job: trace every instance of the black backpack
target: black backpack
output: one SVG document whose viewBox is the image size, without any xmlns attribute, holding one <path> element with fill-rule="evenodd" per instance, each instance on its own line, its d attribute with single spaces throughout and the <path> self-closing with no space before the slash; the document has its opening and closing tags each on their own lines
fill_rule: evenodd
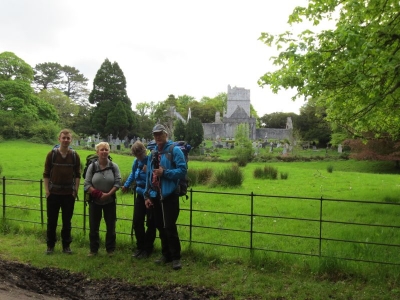
<svg viewBox="0 0 400 300">
<path fill-rule="evenodd" d="M 97 161 L 98 160 L 98 156 L 97 153 L 93 153 L 95 154 L 89 154 L 86 158 L 86 163 L 82 174 L 82 178 L 85 179 L 88 167 L 93 163 Z M 110 166 L 102 170 L 95 170 L 95 165 L 93 166 L 92 171 L 92 175 L 98 172 L 110 169 L 113 171 L 114 177 L 115 175 L 115 170 L 113 165 L 111 156 L 108 156 L 108 158 L 111 162 Z"/>
</svg>

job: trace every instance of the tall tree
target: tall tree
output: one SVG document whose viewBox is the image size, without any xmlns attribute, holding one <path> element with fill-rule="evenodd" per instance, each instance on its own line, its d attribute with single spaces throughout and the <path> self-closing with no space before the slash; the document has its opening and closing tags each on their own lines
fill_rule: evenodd
<svg viewBox="0 0 400 300">
<path fill-rule="evenodd" d="M 112 133 L 107 131 L 115 127 L 110 125 L 107 129 L 103 124 L 114 124 L 113 122 L 108 123 L 108 114 L 113 111 L 118 102 L 122 103 L 128 119 L 126 130 L 131 130 L 137 122 L 137 121 L 131 107 L 132 104 L 127 94 L 126 87 L 126 80 L 124 75 L 117 62 L 111 63 L 107 58 L 102 64 L 100 68 L 97 72 L 93 82 L 93 88 L 89 96 L 89 102 L 96 105 L 93 112 L 92 123 L 93 128 L 104 136 L 106 136 Z M 125 137 L 120 133 L 120 138 Z"/>
<path fill-rule="evenodd" d="M 188 122 L 186 126 L 186 130 L 185 139 L 193 148 L 197 148 L 202 142 L 204 138 L 204 132 L 203 127 L 201 121 L 197 118 L 191 118 Z"/>
<path fill-rule="evenodd" d="M 317 25 L 323 20 L 337 18 L 335 29 L 317 31 L 305 30 L 297 38 L 289 31 L 276 36 L 263 32 L 260 38 L 267 46 L 275 45 L 282 50 L 278 56 L 273 58 L 273 63 L 279 67 L 277 71 L 267 73 L 258 80 L 260 85 L 269 85 L 275 93 L 281 88 L 296 88 L 296 95 L 292 98 L 315 98 L 317 105 L 326 108 L 327 120 L 345 128 L 355 136 L 360 136 L 365 138 L 378 137 L 396 139 L 400 138 L 400 126 L 398 110 L 400 106 L 400 45 L 399 41 L 400 23 L 400 2 L 396 0 L 369 0 L 365 1 L 349 0 L 310 0 L 307 7 L 297 7 L 289 17 L 289 23 L 294 24 L 306 19 Z"/>
<path fill-rule="evenodd" d="M 186 131 L 186 127 L 182 120 L 177 119 L 179 120 L 175 121 L 174 128 L 173 136 L 176 141 L 181 141 L 185 140 Z"/>
<path fill-rule="evenodd" d="M 34 69 L 34 83 L 36 90 L 40 91 L 45 90 L 49 88 L 58 88 L 62 78 L 61 65 L 58 63 L 47 62 L 45 63 L 41 63 L 36 65 Z"/>
<path fill-rule="evenodd" d="M 316 105 L 312 98 L 307 103 L 301 107 L 300 112 L 300 116 L 297 117 L 294 122 L 294 127 L 298 130 L 304 141 L 317 141 L 320 147 L 325 147 L 331 141 L 331 137 L 332 131 L 329 123 L 325 120 L 326 114 L 326 110 L 323 108 Z"/>
<path fill-rule="evenodd" d="M 101 102 L 110 100 L 116 103 L 120 101 L 130 106 L 133 105 L 132 104 L 127 94 L 126 87 L 126 80 L 124 75 L 117 62 L 112 63 L 106 58 L 97 72 L 93 82 L 93 88 L 89 96 L 89 102 L 92 104 L 96 104 Z"/>
<path fill-rule="evenodd" d="M 127 129 L 129 125 L 128 120 L 128 115 L 126 111 L 126 106 L 120 101 L 118 101 L 115 107 L 107 116 L 106 131 L 110 133 L 115 137 L 123 137 L 128 133 L 128 129 Z"/>
<path fill-rule="evenodd" d="M 253 154 L 252 144 L 250 139 L 249 136 L 249 125 L 244 123 L 243 124 L 239 124 L 236 129 L 235 136 L 235 145 L 234 152 L 239 165 L 240 166 L 244 166 L 249 162 L 251 161 Z"/>
<path fill-rule="evenodd" d="M 79 111 L 79 106 L 73 102 L 70 98 L 65 95 L 64 93 L 57 89 L 53 89 L 47 90 L 46 89 L 41 91 L 38 95 L 38 97 L 49 103 L 54 106 L 57 111 L 59 117 L 59 121 L 60 127 L 65 128 L 74 128 L 75 119 Z"/>
<path fill-rule="evenodd" d="M 287 118 L 290 117 L 292 118 L 293 124 L 296 124 L 296 120 L 298 116 L 298 115 L 294 113 L 275 112 L 270 114 L 266 114 L 260 118 L 261 123 L 264 124 L 263 127 L 270 128 L 286 128 Z"/>
<path fill-rule="evenodd" d="M 0 80 L 19 80 L 26 81 L 30 83 L 33 79 L 33 72 L 32 67 L 23 60 L 11 52 L 4 52 L 0 54 Z"/>
<path fill-rule="evenodd" d="M 87 99 L 89 92 L 87 88 L 88 79 L 82 74 L 81 74 L 79 70 L 74 67 L 65 65 L 61 68 L 64 75 L 64 79 L 62 81 L 62 86 L 61 88 L 67 96 L 75 102 L 81 104 L 88 100 Z"/>
</svg>

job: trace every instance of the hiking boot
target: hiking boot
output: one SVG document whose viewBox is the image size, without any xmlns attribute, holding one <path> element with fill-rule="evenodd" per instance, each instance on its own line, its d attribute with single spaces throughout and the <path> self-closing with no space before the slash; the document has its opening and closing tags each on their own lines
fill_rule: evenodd
<svg viewBox="0 0 400 300">
<path fill-rule="evenodd" d="M 155 263 L 158 264 L 165 264 L 170 262 L 173 260 L 166 258 L 163 254 L 159 259 L 155 260 Z"/>
<path fill-rule="evenodd" d="M 139 255 L 140 257 L 140 253 L 141 254 L 143 250 L 139 249 L 138 249 L 133 253 L 132 257 L 136 257 L 136 259 Z"/>
<path fill-rule="evenodd" d="M 99 252 L 88 252 L 90 253 L 86 256 L 91 257 L 96 256 L 98 253 Z"/>
<path fill-rule="evenodd" d="M 72 249 L 71 251 L 70 247 L 64 247 L 63 249 L 63 253 L 70 254 L 72 254 Z"/>
<path fill-rule="evenodd" d="M 54 247 L 48 247 L 45 253 L 48 255 L 55 253 L 54 252 Z"/>
<path fill-rule="evenodd" d="M 147 254 L 147 252 L 143 250 L 137 257 L 139 259 L 145 259 L 149 257 L 150 256 L 148 252 Z"/>
<path fill-rule="evenodd" d="M 172 266 L 174 270 L 178 270 L 182 268 L 182 266 L 180 261 L 179 259 L 177 260 L 173 260 L 172 265 Z"/>
</svg>

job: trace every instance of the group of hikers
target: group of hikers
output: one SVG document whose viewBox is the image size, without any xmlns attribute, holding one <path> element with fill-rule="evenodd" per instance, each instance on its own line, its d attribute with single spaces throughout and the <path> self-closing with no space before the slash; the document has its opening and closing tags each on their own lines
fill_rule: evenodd
<svg viewBox="0 0 400 300">
<path fill-rule="evenodd" d="M 178 147 L 170 147 L 173 143 L 168 137 L 168 132 L 162 124 L 156 124 L 152 131 L 155 143 L 154 149 L 149 153 L 143 142 L 137 141 L 131 146 L 131 151 L 135 158 L 133 162 L 131 173 L 122 187 L 121 176 L 118 165 L 110 159 L 110 145 L 106 142 L 101 142 L 95 145 L 96 154 L 98 158 L 88 166 L 84 173 L 84 191 L 89 204 L 90 248 L 89 256 L 97 256 L 100 246 L 100 240 L 99 231 L 101 219 L 104 218 L 106 226 L 105 248 L 109 256 L 113 256 L 116 246 L 116 192 L 121 188 L 122 192 L 128 192 L 133 182 L 136 194 L 135 198 L 133 223 L 136 241 L 136 248 L 132 256 L 136 258 L 147 258 L 153 253 L 157 229 L 161 243 L 161 256 L 154 262 L 158 264 L 164 264 L 172 262 L 172 269 L 177 270 L 182 269 L 181 260 L 181 246 L 176 223 L 179 215 L 179 181 L 185 179 L 187 172 L 187 163 L 182 150 Z M 72 134 L 70 130 L 64 129 L 59 132 L 59 145 L 47 154 L 43 173 L 46 197 L 47 217 L 47 254 L 52 254 L 57 240 L 56 233 L 59 213 L 61 209 L 62 222 L 61 237 L 63 253 L 71 254 L 71 221 L 80 185 L 81 171 L 81 164 L 79 155 L 70 146 L 72 139 Z"/>
</svg>

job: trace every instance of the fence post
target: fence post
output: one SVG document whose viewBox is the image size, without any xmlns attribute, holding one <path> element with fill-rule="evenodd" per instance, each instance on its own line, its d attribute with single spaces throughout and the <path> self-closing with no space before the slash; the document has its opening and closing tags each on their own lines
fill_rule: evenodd
<svg viewBox="0 0 400 300">
<path fill-rule="evenodd" d="M 43 229 L 44 223 L 44 218 L 43 214 L 44 216 L 43 209 L 43 179 L 41 179 L 39 183 L 40 185 L 40 209 L 41 221 L 41 225 Z"/>
<path fill-rule="evenodd" d="M 320 202 L 320 217 L 319 224 L 320 222 L 319 235 L 319 254 L 318 252 L 319 258 L 321 258 L 322 246 L 322 209 L 323 199 L 321 195 Z"/>
<path fill-rule="evenodd" d="M 190 191 L 190 212 L 189 235 L 189 242 L 191 246 L 192 238 L 192 226 L 193 210 L 193 193 L 191 188 Z"/>
<path fill-rule="evenodd" d="M 2 179 L 3 183 L 3 194 L 2 209 L 3 207 L 2 212 L 2 217 L 4 221 L 5 219 L 5 214 L 6 200 L 5 195 L 6 197 L 6 179 L 4 175 Z"/>
<path fill-rule="evenodd" d="M 251 216 L 250 225 L 250 250 L 254 249 L 253 248 L 253 226 L 254 204 L 254 194 L 255 193 L 251 192 L 251 209 L 250 218 Z"/>
</svg>

